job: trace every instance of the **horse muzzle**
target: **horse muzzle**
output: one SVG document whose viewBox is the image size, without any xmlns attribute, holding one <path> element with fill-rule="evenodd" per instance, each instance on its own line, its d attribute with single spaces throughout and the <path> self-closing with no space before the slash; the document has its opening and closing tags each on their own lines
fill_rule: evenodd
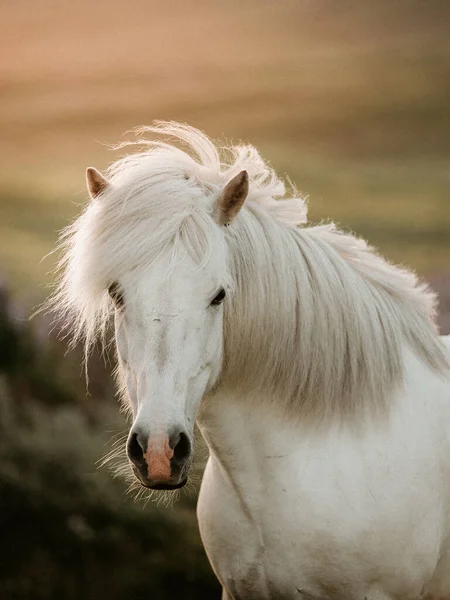
<svg viewBox="0 0 450 600">
<path fill-rule="evenodd" d="M 144 429 L 134 426 L 130 432 L 127 444 L 127 455 L 131 463 L 133 471 L 143 486 L 158 490 L 172 490 L 181 488 L 186 484 L 192 451 L 192 443 L 188 434 L 181 430 L 173 430 L 169 433 L 147 434 Z"/>
</svg>

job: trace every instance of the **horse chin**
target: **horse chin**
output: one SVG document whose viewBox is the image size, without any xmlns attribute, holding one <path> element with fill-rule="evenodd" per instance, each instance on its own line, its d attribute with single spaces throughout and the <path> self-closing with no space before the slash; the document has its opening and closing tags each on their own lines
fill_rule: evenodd
<svg viewBox="0 0 450 600">
<path fill-rule="evenodd" d="M 187 477 L 180 482 L 176 484 L 165 483 L 147 484 L 140 482 L 142 486 L 148 489 L 161 491 L 162 490 L 172 491 L 180 489 L 186 485 L 188 479 Z"/>
</svg>

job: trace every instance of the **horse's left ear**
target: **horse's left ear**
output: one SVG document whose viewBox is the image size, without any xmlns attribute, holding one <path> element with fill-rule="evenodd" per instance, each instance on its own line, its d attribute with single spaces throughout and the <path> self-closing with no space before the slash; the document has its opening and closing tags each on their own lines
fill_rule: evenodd
<svg viewBox="0 0 450 600">
<path fill-rule="evenodd" d="M 86 180 L 88 191 L 93 201 L 101 194 L 107 190 L 110 186 L 109 182 L 98 170 L 93 167 L 88 167 L 86 170 Z"/>
<path fill-rule="evenodd" d="M 219 223 L 219 224 L 227 226 L 235 218 L 242 206 L 248 194 L 249 186 L 249 179 L 247 171 L 244 170 L 230 180 L 217 200 L 215 205 L 216 217 Z"/>
</svg>

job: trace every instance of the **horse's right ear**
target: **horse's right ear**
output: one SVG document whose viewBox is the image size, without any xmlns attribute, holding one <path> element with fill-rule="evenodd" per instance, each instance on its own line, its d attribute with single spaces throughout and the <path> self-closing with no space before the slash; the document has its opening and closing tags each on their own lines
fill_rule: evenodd
<svg viewBox="0 0 450 600">
<path fill-rule="evenodd" d="M 98 170 L 93 167 L 88 167 L 86 170 L 86 181 L 88 190 L 92 200 L 95 200 L 98 196 L 106 191 L 110 186 L 109 182 Z"/>
</svg>

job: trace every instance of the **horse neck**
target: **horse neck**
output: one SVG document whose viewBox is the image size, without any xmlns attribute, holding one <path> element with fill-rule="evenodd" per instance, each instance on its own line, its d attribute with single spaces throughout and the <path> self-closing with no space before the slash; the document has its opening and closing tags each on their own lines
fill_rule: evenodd
<svg viewBox="0 0 450 600">
<path fill-rule="evenodd" d="M 297 229 L 285 227 L 259 207 L 251 207 L 236 223 L 235 235 L 230 240 L 232 276 L 236 287 L 232 302 L 225 315 L 224 336 L 225 357 L 221 383 L 231 389 L 249 393 L 259 390 L 269 397 L 278 398 L 279 408 L 288 414 L 315 421 L 387 413 L 396 387 L 402 381 L 404 345 L 409 343 L 432 368 L 442 368 L 446 362 L 430 317 L 434 297 L 417 288 L 412 275 L 390 266 L 354 237 L 333 233 L 330 228 Z"/>
</svg>

